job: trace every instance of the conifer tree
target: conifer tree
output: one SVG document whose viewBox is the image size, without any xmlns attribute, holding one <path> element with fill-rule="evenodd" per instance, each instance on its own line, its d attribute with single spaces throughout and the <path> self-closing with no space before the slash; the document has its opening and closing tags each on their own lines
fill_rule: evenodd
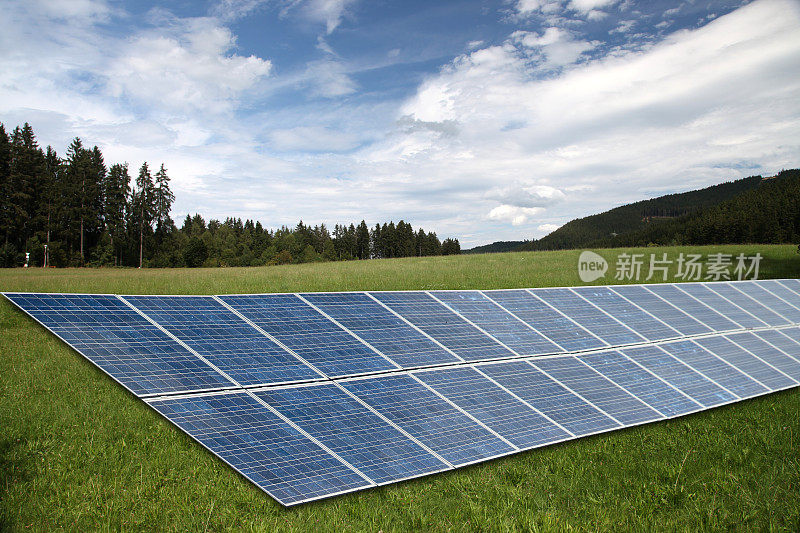
<svg viewBox="0 0 800 533">
<path fill-rule="evenodd" d="M 139 260 L 138 265 L 140 269 L 143 265 L 144 237 L 146 227 L 149 233 L 152 229 L 152 225 L 155 214 L 155 187 L 152 176 L 145 161 L 140 168 L 139 173 L 136 179 L 136 189 L 134 193 L 134 210 L 138 218 L 139 238 Z"/>
</svg>

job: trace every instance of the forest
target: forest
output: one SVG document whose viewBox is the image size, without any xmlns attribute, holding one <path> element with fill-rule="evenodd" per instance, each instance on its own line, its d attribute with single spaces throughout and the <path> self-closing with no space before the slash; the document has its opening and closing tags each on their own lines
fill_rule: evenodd
<svg viewBox="0 0 800 533">
<path fill-rule="evenodd" d="M 336 224 L 332 230 L 324 224 L 312 226 L 300 222 L 293 228 L 265 229 L 259 221 L 229 217 L 223 221 L 187 215 L 179 229 L 170 215 L 175 196 L 164 163 L 156 170 L 146 162 L 132 175 L 127 163 L 114 163 L 108 166 L 99 147 L 86 147 L 79 137 L 73 140 L 62 157 L 50 146 L 41 149 L 31 126 L 27 123 L 9 132 L 0 124 L 0 267 L 23 266 L 28 252 L 30 266 L 76 267 L 81 266 L 182 267 L 252 266 L 325 261 L 460 254 L 459 239 L 447 238 L 441 242 L 435 233 L 414 228 L 404 221 L 377 224 L 370 228 L 363 219 L 360 224 Z"/>
</svg>

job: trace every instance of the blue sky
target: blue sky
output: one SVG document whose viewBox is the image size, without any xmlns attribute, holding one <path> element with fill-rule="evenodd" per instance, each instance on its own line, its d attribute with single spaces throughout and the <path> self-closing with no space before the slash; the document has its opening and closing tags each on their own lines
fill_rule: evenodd
<svg viewBox="0 0 800 533">
<path fill-rule="evenodd" d="M 275 227 L 283 224 L 405 220 L 471 246 L 492 241 L 540 237 L 569 220 L 643 198 L 709 185 L 733 178 L 800 167 L 800 4 L 797 0 L 717 1 L 547 0 L 377 1 L 351 0 L 240 0 L 152 2 L 96 0 L 11 0 L 0 13 L 0 119 L 8 128 L 28 120 L 42 142 L 63 151 L 74 135 L 102 148 L 108 163 L 128 161 L 135 170 L 143 161 L 167 166 L 176 192 L 175 219 L 197 211 L 208 217 L 240 216 Z"/>
</svg>

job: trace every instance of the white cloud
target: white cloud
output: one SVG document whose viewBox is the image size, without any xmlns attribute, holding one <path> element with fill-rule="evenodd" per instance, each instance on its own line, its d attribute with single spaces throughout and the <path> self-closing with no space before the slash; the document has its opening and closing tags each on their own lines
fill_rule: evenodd
<svg viewBox="0 0 800 533">
<path fill-rule="evenodd" d="M 574 10 L 583 13 L 588 13 L 594 10 L 611 6 L 617 3 L 619 0 L 571 0 L 569 3 L 569 7 Z"/>
<path fill-rule="evenodd" d="M 552 224 L 544 223 L 546 224 L 541 224 L 536 228 L 541 232 L 547 234 L 551 233 L 561 227 L 561 226 L 556 224 Z"/>
<path fill-rule="evenodd" d="M 191 108 L 221 112 L 230 110 L 239 94 L 251 88 L 270 73 L 272 62 L 253 56 L 246 57 L 229 53 L 235 47 L 235 38 L 229 29 L 218 24 L 214 18 L 174 20 L 168 30 L 161 29 L 141 34 L 122 47 L 109 66 L 108 84 L 114 97 L 125 97 L 137 100 L 145 105 L 180 109 Z"/>
<path fill-rule="evenodd" d="M 341 23 L 349 7 L 355 3 L 355 0 L 308 0 L 303 7 L 303 11 L 308 18 L 313 21 L 326 24 L 326 34 L 331 34 Z"/>
<path fill-rule="evenodd" d="M 567 197 L 560 189 L 544 185 L 538 185 L 526 186 L 517 184 L 506 187 L 496 187 L 489 190 L 485 196 L 490 199 L 495 200 L 503 204 L 519 207 L 533 208 L 536 207 L 546 207 L 562 201 Z"/>
<path fill-rule="evenodd" d="M 488 219 L 502 222 L 507 222 L 514 226 L 519 226 L 525 224 L 530 218 L 543 212 L 543 208 L 530 208 L 507 205 L 503 204 L 492 209 L 487 216 Z"/>
<path fill-rule="evenodd" d="M 553 68 L 573 64 L 584 53 L 594 48 L 594 44 L 587 41 L 575 39 L 569 31 L 555 27 L 548 27 L 543 34 L 539 34 L 520 30 L 513 33 L 511 37 L 514 42 L 525 47 L 538 49 L 544 58 L 547 66 Z"/>
<path fill-rule="evenodd" d="M 313 91 L 315 95 L 331 98 L 344 96 L 356 92 L 358 86 L 354 80 L 349 77 L 343 64 L 335 59 L 324 59 L 308 63 L 307 68 L 307 78 L 313 86 Z"/>
</svg>

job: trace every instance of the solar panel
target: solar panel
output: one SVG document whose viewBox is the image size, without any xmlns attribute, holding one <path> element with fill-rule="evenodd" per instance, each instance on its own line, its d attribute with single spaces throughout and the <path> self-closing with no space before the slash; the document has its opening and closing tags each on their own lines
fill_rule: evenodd
<svg viewBox="0 0 800 533">
<path fill-rule="evenodd" d="M 658 376 L 639 365 L 629 358 L 616 351 L 592 353 L 579 356 L 580 360 L 587 364 L 607 378 L 656 410 L 666 417 L 671 417 L 685 414 L 702 409 L 702 405 Z"/>
<path fill-rule="evenodd" d="M 403 368 L 413 368 L 422 366 L 457 362 L 462 360 L 449 352 L 443 347 L 385 307 L 364 293 L 318 293 L 302 295 L 305 299 L 376 348 Z"/>
<path fill-rule="evenodd" d="M 136 395 L 194 391 L 234 387 L 234 383 L 199 358 L 113 295 L 9 294 L 5 296 Z"/>
<path fill-rule="evenodd" d="M 467 361 L 473 361 L 506 357 L 513 357 L 515 354 L 443 305 L 430 296 L 422 292 L 375 292 L 373 296 L 440 343 Z"/>
<path fill-rule="evenodd" d="M 564 351 L 563 350 L 522 321 L 514 316 L 478 291 L 442 291 L 436 293 L 435 297 L 518 354 L 524 355 L 550 354 Z"/>
<path fill-rule="evenodd" d="M 731 321 L 744 328 L 754 328 L 765 327 L 767 324 L 750 313 L 721 296 L 707 287 L 706 285 L 698 283 L 688 283 L 686 284 L 681 284 L 680 289 L 688 294 L 726 317 Z M 736 329 L 738 328 L 728 326 L 728 330 Z M 717 330 L 721 331 L 725 329 L 724 326 Z"/>
<path fill-rule="evenodd" d="M 719 386 L 741 398 L 747 398 L 768 392 L 767 388 L 752 379 L 722 359 L 718 358 L 711 353 L 692 341 L 682 341 L 660 345 L 677 359 L 699 372 Z"/>
<path fill-rule="evenodd" d="M 712 332 L 712 330 L 674 305 L 641 286 L 634 285 L 610 287 L 610 289 L 647 311 L 683 335 L 694 335 Z"/>
<path fill-rule="evenodd" d="M 727 335 L 726 337 L 741 347 L 779 370 L 796 381 L 800 382 L 800 363 L 794 358 L 779 350 L 772 345 L 750 333 L 742 333 Z"/>
<path fill-rule="evenodd" d="M 765 288 L 753 282 L 744 282 L 736 284 L 733 288 L 737 289 L 766 307 L 774 313 L 787 320 L 787 322 L 800 323 L 800 310 L 791 305 L 784 300 Z"/>
<path fill-rule="evenodd" d="M 794 380 L 770 364 L 726 338 L 721 336 L 696 339 L 697 343 L 746 374 L 772 390 L 779 390 L 796 385 Z"/>
<path fill-rule="evenodd" d="M 662 340 L 682 336 L 679 332 L 647 312 L 645 308 L 640 308 L 614 292 L 609 287 L 601 287 L 592 286 L 588 287 L 579 287 L 572 290 L 592 304 L 598 307 L 641 336 L 650 341 Z"/>
<path fill-rule="evenodd" d="M 658 347 L 654 346 L 625 349 L 623 353 L 645 368 L 666 381 L 705 407 L 712 407 L 736 400 L 736 396 L 720 387 L 707 378 Z"/>
<path fill-rule="evenodd" d="M 715 283 L 706 285 L 707 287 L 739 307 L 746 310 L 763 322 L 772 326 L 785 325 L 789 323 L 786 319 L 764 306 L 735 287 L 727 283 Z"/>
<path fill-rule="evenodd" d="M 221 300 L 285 345 L 328 376 L 332 377 L 354 375 L 387 370 L 398 369 L 399 366 L 378 353 L 334 323 L 294 295 L 278 294 L 274 295 L 250 295 L 220 296 Z"/>
<path fill-rule="evenodd" d="M 402 374 L 341 382 L 342 386 L 438 454 L 455 467 L 513 452 L 514 448 L 470 417 L 408 375 Z"/>
<path fill-rule="evenodd" d="M 473 367 L 458 367 L 448 369 L 416 372 L 415 376 L 502 436 L 521 450 L 563 440 L 570 437 L 569 433 L 522 401 L 491 381 Z"/>
<path fill-rule="evenodd" d="M 247 393 L 233 392 L 222 395 L 153 399 L 147 403 L 282 504 L 290 505 L 372 486 L 364 477 L 306 437 L 298 430 Z"/>
<path fill-rule="evenodd" d="M 645 338 L 637 334 L 614 318 L 591 305 L 570 289 L 538 289 L 531 292 L 556 309 L 560 311 L 612 346 L 616 346 L 635 343 L 644 342 Z"/>
<path fill-rule="evenodd" d="M 534 366 L 567 388 L 623 425 L 634 425 L 662 418 L 662 416 L 633 395 L 619 387 L 589 366 L 583 363 L 575 357 L 565 357 L 530 361 Z"/>
<path fill-rule="evenodd" d="M 796 308 L 800 309 L 800 295 L 786 287 L 787 286 L 776 280 L 760 280 L 758 281 L 752 282 L 774 294 Z"/>
<path fill-rule="evenodd" d="M 540 300 L 527 291 L 523 290 L 513 290 L 505 291 L 499 290 L 497 291 L 483 291 L 484 295 L 491 299 L 518 318 L 524 321 L 528 326 L 532 327 L 563 349 L 567 351 L 575 351 L 605 347 L 606 343 L 579 325 Z"/>
<path fill-rule="evenodd" d="M 216 366 L 241 385 L 274 384 L 321 379 L 325 377 L 250 325 L 214 298 L 206 296 L 126 296 L 126 300 Z"/>
<path fill-rule="evenodd" d="M 704 283 L 521 290 L 278 294 L 227 296 L 129 296 L 8 293 L 9 299 L 211 451 L 286 506 L 434 473 L 564 440 L 681 415 L 800 385 L 800 281 Z"/>
<path fill-rule="evenodd" d="M 644 287 L 650 291 L 671 303 L 694 318 L 700 321 L 710 328 L 715 331 L 728 331 L 740 329 L 739 324 L 730 320 L 705 303 L 675 285 L 669 284 L 657 284 Z"/>
<path fill-rule="evenodd" d="M 263 400 L 298 426 L 337 454 L 377 484 L 381 484 L 419 476 L 446 469 L 450 467 L 405 434 L 348 394 L 337 385 L 325 384 L 287 388 L 272 388 L 253 392 L 257 397 Z"/>
<path fill-rule="evenodd" d="M 582 436 L 621 427 L 621 424 L 613 420 L 604 413 L 547 376 L 527 362 L 521 361 L 511 361 L 511 362 L 486 365 L 480 367 L 481 371 L 575 435 Z"/>
<path fill-rule="evenodd" d="M 800 295 L 800 280 L 794 279 L 784 279 L 780 280 L 777 280 L 777 282 L 791 290 L 796 294 Z"/>
</svg>

